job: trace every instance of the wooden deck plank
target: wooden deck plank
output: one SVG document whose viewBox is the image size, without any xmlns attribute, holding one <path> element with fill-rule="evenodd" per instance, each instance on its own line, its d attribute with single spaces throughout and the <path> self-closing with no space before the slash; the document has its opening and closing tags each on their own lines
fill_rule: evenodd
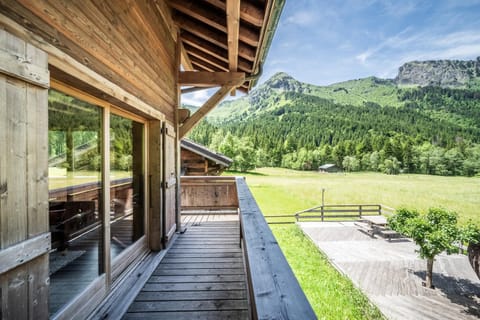
<svg viewBox="0 0 480 320">
<path fill-rule="evenodd" d="M 192 257 L 184 258 L 173 256 L 174 257 L 170 256 L 171 257 L 165 257 L 165 259 L 161 262 L 165 264 L 172 263 L 182 263 L 180 264 L 186 263 L 190 264 L 201 263 L 242 263 L 243 261 L 242 257 L 238 258 L 215 257 Z"/>
<path fill-rule="evenodd" d="M 204 282 L 208 283 L 219 282 L 242 282 L 244 279 L 244 275 L 240 274 L 241 275 L 193 275 L 161 276 L 152 276 L 149 280 L 150 283 L 172 283 L 179 282 L 177 283 L 194 282 L 200 283 Z"/>
<path fill-rule="evenodd" d="M 182 221 L 187 228 L 184 234 L 179 235 L 177 240 L 173 244 L 125 314 L 123 319 L 248 319 L 249 314 L 248 309 L 245 272 L 242 251 L 239 245 L 239 221 L 217 221 L 218 216 L 210 215 L 202 215 L 182 217 Z"/>
<path fill-rule="evenodd" d="M 247 295 L 246 290 L 219 290 L 215 291 L 186 291 L 170 292 L 172 291 L 164 292 L 148 292 L 144 291 L 140 293 L 137 297 L 137 301 L 163 301 L 186 300 L 219 300 L 217 299 L 231 300 L 246 299 Z"/>
<path fill-rule="evenodd" d="M 195 254 L 200 253 L 198 254 L 215 253 L 241 253 L 242 251 L 240 248 L 236 247 L 224 248 L 220 249 L 216 248 L 209 248 L 211 247 L 205 248 L 199 248 L 187 249 L 189 248 L 181 249 L 176 248 L 174 249 L 170 249 L 168 253 L 169 254 L 183 253 L 186 254 Z"/>
<path fill-rule="evenodd" d="M 200 320 L 216 320 L 239 319 L 248 319 L 248 312 L 245 310 L 237 310 L 233 311 L 205 311 L 183 312 L 155 312 L 143 313 L 145 312 L 137 313 L 127 313 L 124 319 L 129 320 L 134 320 L 141 319 L 139 320 L 162 319 L 189 320 L 193 319 Z"/>
<path fill-rule="evenodd" d="M 196 290 L 200 291 L 213 290 L 245 290 L 246 286 L 244 282 L 225 282 L 221 283 L 211 282 L 202 283 L 198 282 L 186 283 L 161 283 L 147 282 L 142 290 L 143 291 L 189 291 Z"/>
<path fill-rule="evenodd" d="M 213 269 L 209 268 L 201 269 L 158 269 L 152 274 L 157 276 L 166 275 L 209 275 L 213 274 L 218 275 L 237 274 L 244 274 L 245 272 L 243 266 L 238 268 L 231 268 Z"/>
<path fill-rule="evenodd" d="M 200 257 L 207 258 L 205 257 L 212 258 L 241 258 L 243 257 L 241 252 L 196 252 L 184 253 L 180 251 L 180 252 L 174 254 L 170 253 L 165 256 L 165 258 L 173 257 L 178 258 L 193 258 Z"/>
<path fill-rule="evenodd" d="M 247 310 L 248 306 L 246 300 L 211 300 L 201 301 L 179 300 L 173 301 L 136 301 L 129 307 L 129 312 L 137 312 L 139 311 L 144 312 L 167 311 L 206 311 L 229 310 Z"/>
<path fill-rule="evenodd" d="M 206 262 L 208 263 L 163 263 L 162 262 L 161 267 L 165 269 L 210 269 L 237 268 L 241 268 L 243 267 L 243 263 L 211 263 Z"/>
</svg>

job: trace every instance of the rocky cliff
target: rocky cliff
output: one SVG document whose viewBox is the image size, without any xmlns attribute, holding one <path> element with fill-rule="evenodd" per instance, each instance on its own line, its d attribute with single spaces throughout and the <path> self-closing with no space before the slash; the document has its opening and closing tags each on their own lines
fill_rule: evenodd
<svg viewBox="0 0 480 320">
<path fill-rule="evenodd" d="M 471 82 L 480 77 L 480 56 L 475 60 L 464 61 L 456 60 L 417 61 L 415 61 L 406 63 L 399 68 L 399 73 L 395 79 L 396 85 L 432 86 L 450 87 L 454 88 L 459 87 L 465 87 Z"/>
</svg>

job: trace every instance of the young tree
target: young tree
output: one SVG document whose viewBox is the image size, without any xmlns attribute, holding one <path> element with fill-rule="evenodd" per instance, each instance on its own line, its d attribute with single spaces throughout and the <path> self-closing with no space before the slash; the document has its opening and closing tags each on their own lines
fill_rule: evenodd
<svg viewBox="0 0 480 320">
<path fill-rule="evenodd" d="M 422 214 L 414 210 L 400 209 L 388 219 L 389 225 L 392 229 L 412 238 L 419 247 L 418 253 L 421 258 L 427 260 L 426 278 L 425 283 L 428 288 L 434 288 L 432 279 L 434 258 L 443 251 L 449 254 L 458 252 L 458 248 L 455 243 L 462 240 L 462 230 L 457 225 L 457 214 L 443 209 L 434 208 L 430 208 L 426 214 Z"/>
<path fill-rule="evenodd" d="M 360 161 L 354 156 L 345 156 L 342 163 L 343 168 L 348 172 L 352 172 L 359 171 L 360 169 Z"/>
</svg>

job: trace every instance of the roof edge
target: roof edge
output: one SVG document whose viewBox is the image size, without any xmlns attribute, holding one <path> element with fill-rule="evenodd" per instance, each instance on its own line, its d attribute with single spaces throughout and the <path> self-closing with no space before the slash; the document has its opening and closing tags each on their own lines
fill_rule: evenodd
<svg viewBox="0 0 480 320">
<path fill-rule="evenodd" d="M 254 72 L 263 66 L 264 63 L 271 45 L 271 43 L 275 34 L 279 20 L 285 4 L 286 0 L 272 0 L 272 4 L 270 7 L 270 14 L 264 15 L 269 18 L 268 22 L 264 25 L 263 36 L 264 39 L 259 50 L 259 56 L 256 63 L 253 68 Z M 258 82 L 258 78 L 251 81 L 249 88 L 249 90 L 253 88 Z"/>
<path fill-rule="evenodd" d="M 189 139 L 183 138 L 180 142 L 181 147 L 192 152 L 199 154 L 204 157 L 210 160 L 228 167 L 232 164 L 233 160 L 225 155 L 221 154 L 209 149 L 208 148 Z"/>
</svg>

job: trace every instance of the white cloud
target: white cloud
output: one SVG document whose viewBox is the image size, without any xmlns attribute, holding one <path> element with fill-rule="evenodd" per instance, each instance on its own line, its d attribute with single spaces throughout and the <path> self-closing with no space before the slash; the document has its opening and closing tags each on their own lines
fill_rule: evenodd
<svg viewBox="0 0 480 320">
<path fill-rule="evenodd" d="M 418 9 L 419 3 L 418 1 L 399 1 L 396 0 L 392 1 L 383 1 L 377 2 L 382 5 L 383 5 L 385 14 L 389 16 L 398 17 L 404 16 L 409 14 Z"/>
<path fill-rule="evenodd" d="M 294 13 L 286 19 L 286 23 L 293 24 L 303 27 L 308 27 L 316 24 L 317 20 L 318 14 L 312 11 L 308 11 L 302 10 L 303 11 L 298 11 Z"/>
<path fill-rule="evenodd" d="M 204 90 L 196 91 L 192 93 L 184 94 L 181 97 L 181 103 L 184 104 L 196 106 L 200 106 L 214 93 L 210 92 L 214 90 L 215 89 L 206 89 Z"/>
</svg>

